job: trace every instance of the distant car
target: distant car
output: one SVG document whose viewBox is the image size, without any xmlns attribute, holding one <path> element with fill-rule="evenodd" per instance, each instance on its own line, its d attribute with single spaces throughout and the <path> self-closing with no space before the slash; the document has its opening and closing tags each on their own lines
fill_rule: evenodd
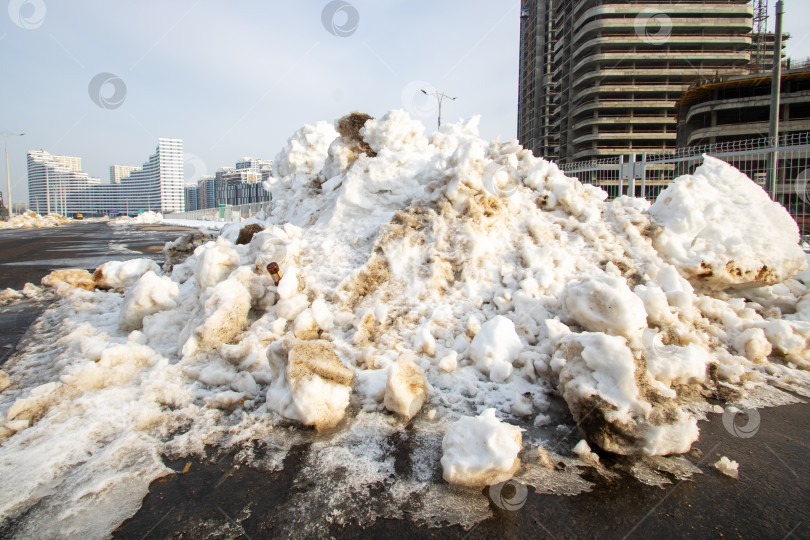
<svg viewBox="0 0 810 540">
<path fill-rule="evenodd" d="M 83 220 L 83 214 L 81 213 L 77 213 L 75 217 L 76 220 Z"/>
</svg>

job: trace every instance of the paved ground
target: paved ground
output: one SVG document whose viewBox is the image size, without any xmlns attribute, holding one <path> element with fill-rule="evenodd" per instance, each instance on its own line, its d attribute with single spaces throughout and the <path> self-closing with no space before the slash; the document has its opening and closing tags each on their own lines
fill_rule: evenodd
<svg viewBox="0 0 810 540">
<path fill-rule="evenodd" d="M 540 538 L 645 538 L 649 537 L 724 538 L 810 538 L 810 405 L 804 404 L 761 410 L 760 428 L 752 438 L 736 438 L 724 429 L 718 414 L 709 422 L 701 422 L 701 438 L 690 458 L 705 474 L 661 488 L 647 487 L 630 478 L 609 482 L 599 480 L 594 491 L 573 497 L 530 495 L 522 509 L 510 513 L 492 506 L 494 517 L 465 532 L 459 526 L 425 530 L 403 520 L 380 520 L 367 530 L 357 527 L 333 528 L 331 535 L 342 538 L 379 537 L 386 535 L 445 538 L 533 537 Z M 155 481 L 139 512 L 115 531 L 115 538 L 267 538 L 277 535 L 283 514 L 278 510 L 297 488 L 292 485 L 308 447 L 300 445 L 288 457 L 283 471 L 270 474 L 234 465 L 233 459 L 227 456 L 213 463 L 195 461 L 188 472 Z M 63 228 L 32 231 L 0 231 L 0 288 L 21 288 L 26 281 L 36 282 L 53 268 L 76 267 L 92 269 L 108 259 L 125 259 L 144 253 L 157 257 L 164 242 L 175 238 L 181 232 L 158 227 L 142 230 L 127 227 L 115 228 L 100 224 L 80 224 Z M 0 365 L 43 306 L 28 303 L 0 309 Z M 721 475 L 710 467 L 722 454 L 740 462 L 740 479 L 736 481 Z M 250 515 L 238 523 L 233 520 L 247 509 Z M 167 463 L 178 471 L 184 463 Z M 609 465 L 609 455 L 602 458 Z"/>
<path fill-rule="evenodd" d="M 101 264 L 110 260 L 124 260 L 145 255 L 162 263 L 162 248 L 165 243 L 176 238 L 188 229 L 173 227 L 143 226 L 139 227 L 109 226 L 103 223 L 80 223 L 63 227 L 40 229 L 0 230 L 0 290 L 7 288 L 22 289 L 27 281 L 39 285 L 42 277 L 59 268 L 83 268 L 92 271 Z M 0 309 L 0 366 L 8 358 L 30 325 L 46 306 L 33 302 L 24 302 Z"/>
</svg>

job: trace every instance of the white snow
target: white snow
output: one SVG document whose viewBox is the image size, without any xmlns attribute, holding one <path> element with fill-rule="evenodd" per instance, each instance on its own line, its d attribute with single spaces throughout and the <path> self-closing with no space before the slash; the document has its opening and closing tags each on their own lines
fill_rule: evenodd
<svg viewBox="0 0 810 540">
<path fill-rule="evenodd" d="M 716 469 L 723 474 L 738 480 L 739 474 L 738 470 L 739 466 L 738 462 L 731 460 L 726 456 L 722 456 L 718 461 L 713 464 Z"/>
<path fill-rule="evenodd" d="M 442 441 L 443 454 L 441 460 L 444 478 L 448 483 L 474 487 L 491 485 L 506 481 L 516 473 L 520 466 L 518 455 L 522 446 L 521 428 L 504 423 L 495 416 L 495 409 L 486 409 L 477 417 L 462 417 L 449 427 Z"/>
<path fill-rule="evenodd" d="M 504 317 L 499 315 L 483 324 L 470 345 L 470 355 L 477 369 L 486 374 L 494 381 L 503 382 L 511 375 L 513 368 L 512 364 L 524 346 L 516 332 L 514 322 Z"/>
<path fill-rule="evenodd" d="M 733 285 L 742 286 L 780 283 L 805 268 L 806 258 L 799 244 L 799 228 L 785 208 L 771 200 L 765 191 L 732 166 L 710 156 L 704 156 L 704 163 L 694 174 L 680 177 L 664 190 L 649 210 L 652 219 L 663 228 L 653 242 L 663 257 L 685 273 L 712 287 L 723 288 Z"/>
<path fill-rule="evenodd" d="M 124 261 L 111 261 L 104 264 L 98 268 L 94 274 L 94 279 L 99 288 L 114 289 L 124 289 L 133 284 L 148 271 L 157 273 L 161 270 L 156 263 L 150 259 L 141 258 Z"/>
<path fill-rule="evenodd" d="M 157 224 L 163 221 L 163 216 L 160 212 L 146 211 L 139 214 L 133 218 L 128 216 L 123 216 L 113 219 L 108 222 L 109 225 L 132 225 L 153 224 Z"/>
<path fill-rule="evenodd" d="M 349 156 L 332 125 L 323 122 L 298 130 L 274 161 L 274 176 L 266 183 L 274 197 L 264 214 L 223 227 L 219 238 L 198 245 L 188 259 L 165 272 L 139 260 L 103 267 L 98 283 L 84 270 L 51 275 L 47 281 L 59 297 L 33 328 L 29 347 L 3 365 L 11 385 L 0 393 L 0 482 L 0 515 L 26 516 L 22 534 L 56 537 L 62 512 L 78 516 L 72 536 L 105 535 L 138 508 L 149 481 L 167 473 L 159 458 L 203 455 L 208 445 L 249 455 L 254 441 L 273 439 L 278 449 L 265 458 L 280 465 L 287 449 L 306 433 L 317 439 L 309 459 L 326 472 L 351 457 L 359 476 L 349 480 L 353 490 L 380 481 L 404 501 L 412 493 L 442 493 L 432 480 L 440 465 L 448 482 L 481 486 L 510 478 L 518 468 L 524 428 L 527 447 L 536 448 L 542 438 L 562 438 L 574 428 L 551 405 L 567 405 L 588 447 L 629 455 L 685 453 L 698 436 L 697 418 L 710 407 L 704 399 L 726 384 L 744 397 L 758 388 L 790 388 L 806 393 L 810 383 L 810 289 L 794 276 L 806 263 L 796 252 L 796 226 L 782 210 L 760 196 L 761 189 L 727 165 L 709 158 L 697 174 L 680 178 L 653 204 L 624 196 L 608 202 L 604 191 L 565 176 L 556 165 L 534 156 L 515 142 L 486 141 L 477 135 L 478 118 L 445 125 L 432 135 L 401 111 L 392 111 L 361 129 L 373 152 Z M 417 439 L 412 476 L 397 474 L 386 439 L 402 429 Z M 245 222 L 265 227 L 247 246 L 233 244 Z M 265 267 L 277 261 L 283 277 L 277 287 Z M 90 469 L 100 488 L 87 499 Z M 3 303 L 19 301 L 20 292 L 2 292 Z M 102 499 L 106 513 L 91 519 Z"/>
</svg>

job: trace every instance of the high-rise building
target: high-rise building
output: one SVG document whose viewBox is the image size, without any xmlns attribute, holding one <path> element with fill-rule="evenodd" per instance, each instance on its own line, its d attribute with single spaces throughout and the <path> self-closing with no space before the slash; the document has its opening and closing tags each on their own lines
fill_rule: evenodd
<svg viewBox="0 0 810 540">
<path fill-rule="evenodd" d="M 263 187 L 262 182 L 268 179 L 271 173 L 271 161 L 247 157 L 243 157 L 235 163 L 235 167 L 224 167 L 218 170 L 215 176 L 215 205 L 221 204 L 238 205 L 269 201 L 270 195 Z"/>
<path fill-rule="evenodd" d="M 140 169 L 139 167 L 120 165 L 111 165 L 110 168 L 110 184 L 120 184 L 122 179 L 127 178 L 132 172 Z"/>
<path fill-rule="evenodd" d="M 81 159 L 76 157 L 52 155 L 42 150 L 28 151 L 29 207 L 38 213 L 56 212 L 66 215 L 85 214 L 132 213 L 142 210 L 169 212 L 179 212 L 184 210 L 183 143 L 180 139 L 160 138 L 154 155 L 140 168 L 116 166 L 111 167 L 111 181 L 117 177 L 119 183 L 102 184 L 99 178 L 93 178 L 81 171 Z M 123 174 L 124 169 L 130 169 L 127 175 Z M 116 175 L 115 167 L 121 167 Z"/>
<path fill-rule="evenodd" d="M 198 209 L 214 208 L 217 206 L 216 197 L 216 177 L 208 175 L 210 176 L 201 176 L 197 184 L 197 205 Z"/>
<path fill-rule="evenodd" d="M 624 0 L 523 0 L 521 13 L 518 139 L 537 155 L 565 163 L 647 152 L 656 153 L 675 148 L 677 135 L 676 105 L 683 92 L 695 81 L 716 77 L 747 74 L 751 70 L 753 7 L 748 0 L 663 0 L 638 3 Z M 773 55 L 773 39 L 765 39 L 765 44 Z"/>
<path fill-rule="evenodd" d="M 198 210 L 198 188 L 197 184 L 187 184 L 184 186 L 185 198 L 185 211 L 194 211 Z"/>
<path fill-rule="evenodd" d="M 91 187 L 100 184 L 100 179 L 91 177 L 86 173 L 81 171 L 81 158 L 76 157 L 52 155 L 43 150 L 30 150 L 27 155 L 29 202 L 29 208 L 41 214 L 52 213 L 58 213 L 62 215 L 72 215 L 85 212 L 91 213 L 90 206 L 87 195 Z"/>
</svg>

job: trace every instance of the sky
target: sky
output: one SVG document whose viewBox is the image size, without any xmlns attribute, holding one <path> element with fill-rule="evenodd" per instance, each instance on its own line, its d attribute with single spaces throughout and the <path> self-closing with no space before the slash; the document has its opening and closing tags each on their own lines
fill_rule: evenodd
<svg viewBox="0 0 810 540">
<path fill-rule="evenodd" d="M 442 118 L 446 122 L 481 114 L 481 136 L 512 141 L 516 136 L 520 1 L 514 0 L 300 0 L 296 1 L 198 0 L 8 0 L 8 14 L 0 13 L 0 40 L 4 84 L 0 85 L 0 131 L 27 133 L 22 137 L 8 137 L 13 201 L 27 201 L 26 151 L 33 149 L 81 157 L 84 171 L 107 182 L 110 164 L 140 165 L 154 152 L 158 136 L 184 139 L 186 179 L 191 182 L 245 156 L 273 159 L 290 135 L 304 124 L 335 119 L 355 109 L 376 116 L 401 107 L 434 129 L 436 104 L 418 91 L 438 89 L 457 99 L 443 101 Z M 793 34 L 787 52 L 794 57 L 810 57 L 810 1 L 786 0 L 785 31 Z"/>
</svg>

